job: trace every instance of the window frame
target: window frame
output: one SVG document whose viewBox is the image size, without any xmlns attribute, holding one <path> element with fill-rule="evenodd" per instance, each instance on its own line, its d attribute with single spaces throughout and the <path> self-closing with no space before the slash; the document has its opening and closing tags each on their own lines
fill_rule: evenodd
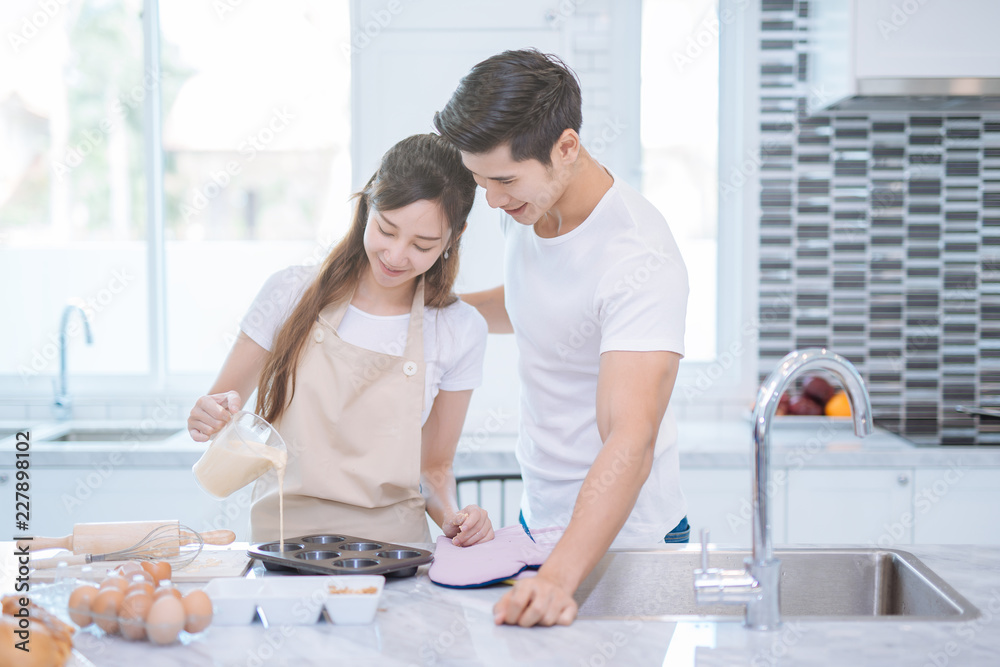
<svg viewBox="0 0 1000 667">
<path fill-rule="evenodd" d="M 752 400 L 757 387 L 758 349 L 757 317 L 759 278 L 757 270 L 760 207 L 757 195 L 759 178 L 758 60 L 748 57 L 759 39 L 759 6 L 744 0 L 719 0 L 719 103 L 717 260 L 716 357 L 711 361 L 681 363 L 672 401 L 686 408 L 696 408 L 704 404 L 741 404 Z M 723 186 L 732 182 L 735 173 L 744 178 L 735 196 L 723 196 Z"/>
<path fill-rule="evenodd" d="M 757 374 L 758 236 L 760 207 L 758 199 L 759 167 L 758 73 L 756 59 L 747 58 L 759 39 L 759 7 L 744 0 L 719 0 L 720 31 L 719 122 L 719 178 L 716 355 L 714 361 L 681 363 L 673 400 L 682 407 L 751 401 L 758 384 Z M 146 182 L 148 288 L 149 372 L 144 374 L 105 376 L 72 374 L 73 396 L 112 398 L 123 396 L 139 398 L 198 395 L 212 382 L 212 375 L 167 373 L 167 327 L 165 210 L 164 206 L 161 84 L 158 77 L 143 102 L 144 177 Z M 160 29 L 159 0 L 143 0 L 143 47 L 144 71 L 160 71 Z M 26 378 L 21 384 L 10 374 L 0 390 L 0 399 L 23 402 L 26 397 L 33 403 L 54 397 L 49 375 Z M 737 196 L 723 197 L 720 190 L 738 172 L 744 177 Z M 638 96 L 639 77 L 621 77 L 622 88 L 633 87 Z M 629 59 L 613 52 L 611 58 L 621 64 Z"/>
</svg>

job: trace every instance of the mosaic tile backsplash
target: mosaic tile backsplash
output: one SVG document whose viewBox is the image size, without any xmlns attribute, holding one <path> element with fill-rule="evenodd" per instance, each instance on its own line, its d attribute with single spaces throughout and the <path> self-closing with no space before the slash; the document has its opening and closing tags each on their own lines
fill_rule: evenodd
<svg viewBox="0 0 1000 667">
<path fill-rule="evenodd" d="M 763 324 L 759 349 L 759 368 L 762 380 L 789 350 L 824 345 L 853 361 L 868 383 L 877 424 L 923 445 L 1000 445 L 1000 421 L 955 412 L 955 405 L 1000 406 L 1000 113 L 884 112 L 865 114 L 841 112 L 810 116 L 805 113 L 807 96 L 819 93 L 807 85 L 808 2 L 763 1 L 760 49 L 760 314 Z"/>
</svg>

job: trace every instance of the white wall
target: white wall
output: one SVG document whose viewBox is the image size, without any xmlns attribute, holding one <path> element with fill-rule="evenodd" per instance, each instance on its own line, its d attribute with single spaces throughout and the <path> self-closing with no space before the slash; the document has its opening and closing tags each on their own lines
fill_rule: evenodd
<svg viewBox="0 0 1000 667">
<path fill-rule="evenodd" d="M 532 0 L 520 0 L 497 3 L 484 0 L 450 0 L 431 3 L 414 0 L 355 0 L 352 6 L 353 80 L 353 156 L 355 189 L 360 189 L 376 168 L 381 154 L 397 141 L 410 134 L 433 131 L 432 114 L 444 106 L 460 80 L 477 62 L 504 50 L 531 47 L 558 55 L 579 74 L 584 104 L 581 137 L 594 156 L 635 186 L 639 187 L 639 3 L 592 0 L 585 2 L 539 3 Z M 518 390 L 515 344 L 511 336 L 490 336 L 482 387 L 475 392 L 465 428 L 467 434 L 516 432 Z M 457 287 L 459 292 L 493 287 L 502 283 L 502 243 L 497 212 L 488 208 L 480 189 L 463 243 L 462 267 Z"/>
</svg>

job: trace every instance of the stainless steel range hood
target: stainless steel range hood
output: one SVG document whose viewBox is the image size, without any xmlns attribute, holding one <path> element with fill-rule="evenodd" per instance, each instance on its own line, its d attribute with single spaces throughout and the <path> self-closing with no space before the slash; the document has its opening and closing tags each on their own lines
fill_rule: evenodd
<svg viewBox="0 0 1000 667">
<path fill-rule="evenodd" d="M 1000 111 L 1000 41 L 996 36 L 1000 21 L 1000 3 L 996 0 L 950 0 L 944 3 L 932 0 L 811 0 L 806 53 L 810 91 L 808 102 L 810 112 L 838 111 L 900 111 L 965 112 Z"/>
</svg>

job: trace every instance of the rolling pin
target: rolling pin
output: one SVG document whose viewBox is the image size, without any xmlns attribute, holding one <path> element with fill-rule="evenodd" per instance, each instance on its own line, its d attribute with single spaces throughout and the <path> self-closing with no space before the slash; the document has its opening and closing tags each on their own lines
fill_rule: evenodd
<svg viewBox="0 0 1000 667">
<path fill-rule="evenodd" d="M 162 520 L 156 521 L 89 523 L 76 524 L 71 535 L 59 538 L 37 537 L 19 544 L 26 545 L 33 551 L 51 548 L 62 548 L 70 550 L 75 554 L 104 553 L 129 548 L 136 544 L 155 529 L 164 526 L 173 526 L 177 536 L 177 546 L 198 542 L 197 538 L 190 532 L 181 530 L 179 520 Z M 231 544 L 235 539 L 235 532 L 227 530 L 216 530 L 200 533 L 205 544 L 220 545 Z"/>
</svg>

